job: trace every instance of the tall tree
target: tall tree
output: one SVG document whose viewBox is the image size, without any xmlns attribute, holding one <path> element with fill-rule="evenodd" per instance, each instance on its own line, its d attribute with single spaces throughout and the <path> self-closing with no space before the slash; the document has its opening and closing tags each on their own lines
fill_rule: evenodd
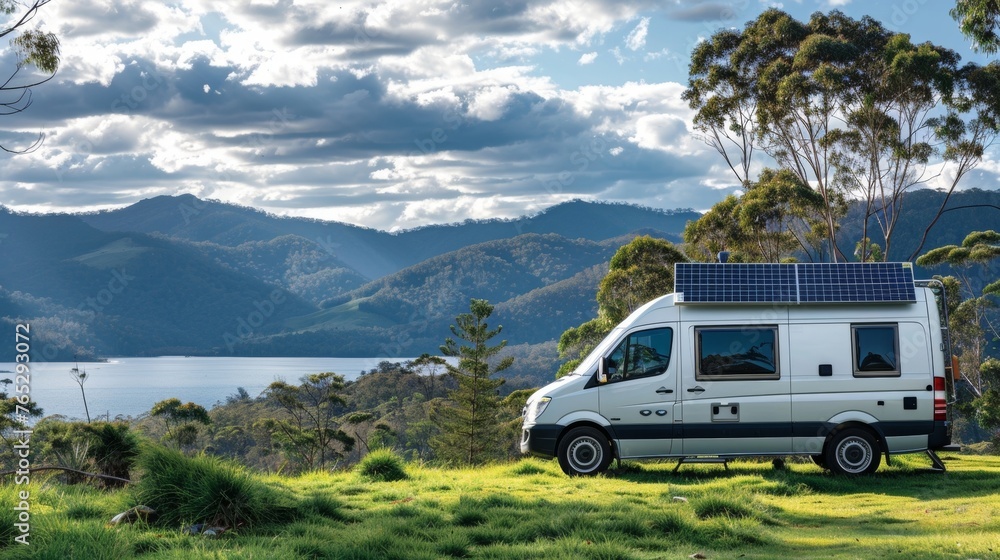
<svg viewBox="0 0 1000 560">
<path fill-rule="evenodd" d="M 946 194 L 932 219 L 924 229 L 920 241 L 907 260 L 913 261 L 924 247 L 930 231 L 945 211 L 950 198 L 965 175 L 979 165 L 986 149 L 992 145 L 1000 128 L 1000 64 L 992 63 L 983 67 L 973 64 L 967 64 L 960 71 L 951 100 L 944 116 L 935 118 L 933 123 L 937 137 L 944 145 L 942 159 L 950 165 L 951 173 L 945 189 Z"/>
<path fill-rule="evenodd" d="M 930 250 L 915 261 L 921 266 L 930 267 L 948 264 L 957 277 L 950 281 L 946 278 L 946 285 L 954 285 L 949 295 L 954 296 L 949 311 L 950 327 L 954 349 L 959 353 L 962 375 L 977 398 L 982 398 L 989 387 L 988 377 L 981 374 L 987 355 L 989 339 L 1000 340 L 1000 326 L 991 312 L 997 307 L 991 298 L 1000 295 L 1000 280 L 989 281 L 989 263 L 1000 258 L 1000 233 L 991 230 L 983 232 L 973 232 L 966 236 L 961 245 L 949 245 Z"/>
<path fill-rule="evenodd" d="M 447 338 L 441 350 L 444 355 L 459 358 L 458 366 L 447 364 L 448 373 L 457 381 L 458 387 L 449 393 L 449 402 L 437 408 L 431 418 L 441 431 L 431 444 L 441 459 L 469 464 L 479 464 L 501 457 L 508 446 L 503 440 L 506 434 L 502 427 L 507 419 L 503 417 L 498 389 L 506 380 L 492 376 L 512 366 L 513 357 L 503 358 L 491 368 L 491 360 L 507 345 L 505 340 L 492 347 L 488 343 L 502 331 L 501 325 L 491 330 L 486 322 L 494 308 L 486 300 L 471 299 L 470 312 L 459 315 L 451 329 L 456 338 L 469 343 L 461 345 L 451 338 Z"/>
<path fill-rule="evenodd" d="M 822 218 L 825 200 L 789 170 L 763 169 L 758 181 L 749 181 L 745 192 L 740 196 L 730 195 L 718 203 L 698 220 L 689 222 L 685 229 L 684 238 L 691 248 L 691 253 L 700 260 L 713 261 L 720 250 L 731 251 L 733 262 L 777 262 L 797 251 L 808 255 L 811 261 L 820 259 L 822 248 L 816 241 L 815 231 L 823 224 Z"/>
<path fill-rule="evenodd" d="M 827 247 L 836 260 L 846 260 L 838 245 L 838 223 L 842 216 L 844 195 L 863 200 L 867 206 L 866 219 L 878 227 L 886 245 L 886 259 L 906 192 L 935 176 L 930 165 L 935 154 L 959 163 L 954 153 L 957 149 L 970 158 L 957 179 L 981 157 L 981 150 L 993 137 L 970 133 L 967 124 L 990 125 L 989 119 L 977 121 L 977 111 L 984 108 L 960 94 L 976 68 L 958 69 L 959 55 L 929 43 L 914 45 L 907 34 L 893 33 L 868 16 L 856 21 L 837 11 L 814 14 L 806 24 L 777 9 L 769 9 L 747 24 L 743 31 L 723 30 L 698 46 L 693 53 L 685 98 L 696 112 L 695 127 L 722 155 L 744 188 L 754 183 L 752 159 L 760 153 L 816 190 L 823 202 L 821 213 Z M 941 118 L 934 112 L 942 105 L 948 114 L 959 118 Z M 938 143 L 944 145 L 944 154 L 936 152 Z M 873 236 L 864 231 L 858 241 Z"/>
<path fill-rule="evenodd" d="M 608 275 L 602 280 L 597 293 L 599 312 L 612 325 L 619 323 L 634 311 L 652 299 L 673 291 L 673 263 L 687 261 L 686 257 L 669 242 L 646 235 L 637 237 L 627 244 L 619 248 L 610 261 Z"/>
<path fill-rule="evenodd" d="M 85 382 L 89 379 L 88 375 L 85 371 L 81 371 L 78 366 L 70 369 L 71 378 L 80 386 L 83 402 L 88 423 L 90 423 L 91 419 L 89 415 L 89 410 L 86 399 L 84 387 Z"/>
<path fill-rule="evenodd" d="M 330 372 L 302 376 L 300 385 L 291 385 L 283 381 L 272 382 L 265 392 L 268 404 L 284 412 L 283 416 L 259 420 L 258 425 L 269 430 L 280 447 L 290 459 L 303 469 L 325 468 L 328 462 L 342 457 L 353 449 L 355 441 L 340 428 L 338 417 L 345 402 L 341 395 L 345 386 L 343 376 Z"/>
<path fill-rule="evenodd" d="M 962 33 L 972 41 L 972 49 L 988 54 L 995 54 L 1000 46 L 1000 35 L 997 34 L 997 30 L 1000 25 L 1000 3 L 995 0 L 956 0 L 955 6 L 950 12 L 951 16 L 959 22 Z"/>
<path fill-rule="evenodd" d="M 178 449 L 193 445 L 196 440 L 198 431 L 198 424 L 206 425 L 210 424 L 211 420 L 205 408 L 192 402 L 182 404 L 178 398 L 170 398 L 154 404 L 150 411 L 151 416 L 164 418 L 166 428 L 165 441 L 174 442 Z"/>
<path fill-rule="evenodd" d="M 687 257 L 667 241 L 646 236 L 640 236 L 619 248 L 610 261 L 608 274 L 602 281 L 597 292 L 598 308 L 598 317 L 565 331 L 560 338 L 558 348 L 561 358 L 567 360 L 557 372 L 557 378 L 573 370 L 580 362 L 607 334 L 614 326 L 644 304 L 657 297 L 672 292 L 674 263 L 688 261 Z"/>
<path fill-rule="evenodd" d="M 54 34 L 27 28 L 40 9 L 52 0 L 33 0 L 26 2 L 15 0 L 0 0 L 0 17 L 7 16 L 0 26 L 0 38 L 10 36 L 10 41 L 16 56 L 16 62 L 14 68 L 8 71 L 6 78 L 0 77 L 0 115 L 9 115 L 21 112 L 28 108 L 32 102 L 31 88 L 42 84 L 53 78 L 59 66 L 59 41 Z M 0 145 L 0 149 L 7 152 L 16 153 L 31 151 L 40 145 L 41 135 L 27 148 L 13 149 Z M 31 68 L 35 69 L 39 72 L 31 72 Z"/>
</svg>

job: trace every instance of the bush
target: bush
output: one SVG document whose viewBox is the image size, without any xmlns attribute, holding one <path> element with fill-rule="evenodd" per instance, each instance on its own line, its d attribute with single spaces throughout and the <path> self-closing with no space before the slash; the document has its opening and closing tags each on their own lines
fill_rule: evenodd
<svg viewBox="0 0 1000 560">
<path fill-rule="evenodd" d="M 150 444 L 142 449 L 138 462 L 143 474 L 136 487 L 135 499 L 139 503 L 157 510 L 159 522 L 165 524 L 201 523 L 233 529 L 240 527 L 287 520 L 292 511 L 290 505 L 282 505 L 283 500 L 277 491 L 250 476 L 243 467 L 222 459 L 205 456 L 187 457 L 177 451 Z"/>
<path fill-rule="evenodd" d="M 100 473 L 123 479 L 129 479 L 131 471 L 139 455 L 140 448 L 137 436 L 130 431 L 128 424 L 121 422 L 102 422 L 85 425 L 84 429 L 91 437 L 89 453 Z M 104 485 L 115 487 L 125 485 L 122 481 L 103 479 Z"/>
<path fill-rule="evenodd" d="M 408 476 L 403 467 L 403 460 L 390 449 L 379 449 L 369 453 L 358 465 L 358 471 L 362 477 L 366 478 L 373 481 L 394 481 L 407 479 Z"/>
</svg>

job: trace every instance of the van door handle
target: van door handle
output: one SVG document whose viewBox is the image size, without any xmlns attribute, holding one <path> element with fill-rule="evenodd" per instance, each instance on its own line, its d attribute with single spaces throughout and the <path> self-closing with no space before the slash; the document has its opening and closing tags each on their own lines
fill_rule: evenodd
<svg viewBox="0 0 1000 560">
<path fill-rule="evenodd" d="M 695 386 L 695 387 L 687 389 L 687 392 L 692 393 L 701 393 L 705 391 L 704 387 L 699 386 Z"/>
<path fill-rule="evenodd" d="M 669 394 L 675 392 L 671 389 L 667 389 L 666 387 L 661 387 L 655 391 L 657 392 L 655 393 L 662 394 Z"/>
</svg>

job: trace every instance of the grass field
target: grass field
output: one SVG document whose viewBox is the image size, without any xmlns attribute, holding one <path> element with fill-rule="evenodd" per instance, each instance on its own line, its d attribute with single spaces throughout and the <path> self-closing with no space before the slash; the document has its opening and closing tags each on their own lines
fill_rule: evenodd
<svg viewBox="0 0 1000 560">
<path fill-rule="evenodd" d="M 68 486 L 36 476 L 32 484 L 31 545 L 13 545 L 7 516 L 3 518 L 1 558 L 21 559 L 226 558 L 257 559 L 321 558 L 350 559 L 494 558 L 499 559 L 630 559 L 685 558 L 697 553 L 706 558 L 838 558 L 847 559 L 1000 558 L 1000 457 L 946 454 L 947 474 L 920 473 L 930 463 L 922 456 L 899 457 L 870 478 L 835 477 L 810 464 L 792 464 L 777 470 L 768 462 L 733 462 L 727 472 L 720 465 L 686 465 L 675 475 L 672 463 L 627 463 L 603 477 L 568 478 L 555 463 L 531 459 L 476 469 L 442 469 L 405 464 L 406 479 L 380 483 L 360 472 L 315 473 L 294 478 L 250 476 L 275 501 L 274 514 L 264 523 L 227 532 L 218 538 L 182 534 L 182 522 L 107 527 L 109 518 L 136 503 L 136 490 L 104 491 L 85 486 Z M 0 486 L 5 515 L 13 508 L 15 486 Z"/>
</svg>

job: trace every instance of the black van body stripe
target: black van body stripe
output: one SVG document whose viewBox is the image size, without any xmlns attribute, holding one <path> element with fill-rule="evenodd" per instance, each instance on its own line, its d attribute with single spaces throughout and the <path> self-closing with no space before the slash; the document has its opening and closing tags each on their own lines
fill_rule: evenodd
<svg viewBox="0 0 1000 560">
<path fill-rule="evenodd" d="M 613 439 L 625 440 L 751 438 L 812 437 L 826 437 L 836 428 L 836 424 L 820 422 L 776 423 L 718 423 L 693 424 L 668 423 L 658 424 L 616 424 L 604 427 Z M 914 421 L 878 422 L 867 425 L 884 437 L 922 435 L 934 435 L 938 432 L 945 433 L 946 422 Z M 539 424 L 529 428 L 530 436 L 528 442 L 529 454 L 548 457 L 555 456 L 558 437 L 568 427 L 554 424 Z M 943 435 L 936 438 L 943 442 L 950 439 Z"/>
<path fill-rule="evenodd" d="M 821 422 L 775 423 L 720 422 L 700 424 L 615 424 L 610 427 L 616 439 L 707 439 L 730 438 L 824 437 L 829 435 L 837 425 Z M 880 422 L 869 425 L 884 437 L 918 435 L 926 435 L 934 432 L 934 421 L 918 421 Z"/>
</svg>

